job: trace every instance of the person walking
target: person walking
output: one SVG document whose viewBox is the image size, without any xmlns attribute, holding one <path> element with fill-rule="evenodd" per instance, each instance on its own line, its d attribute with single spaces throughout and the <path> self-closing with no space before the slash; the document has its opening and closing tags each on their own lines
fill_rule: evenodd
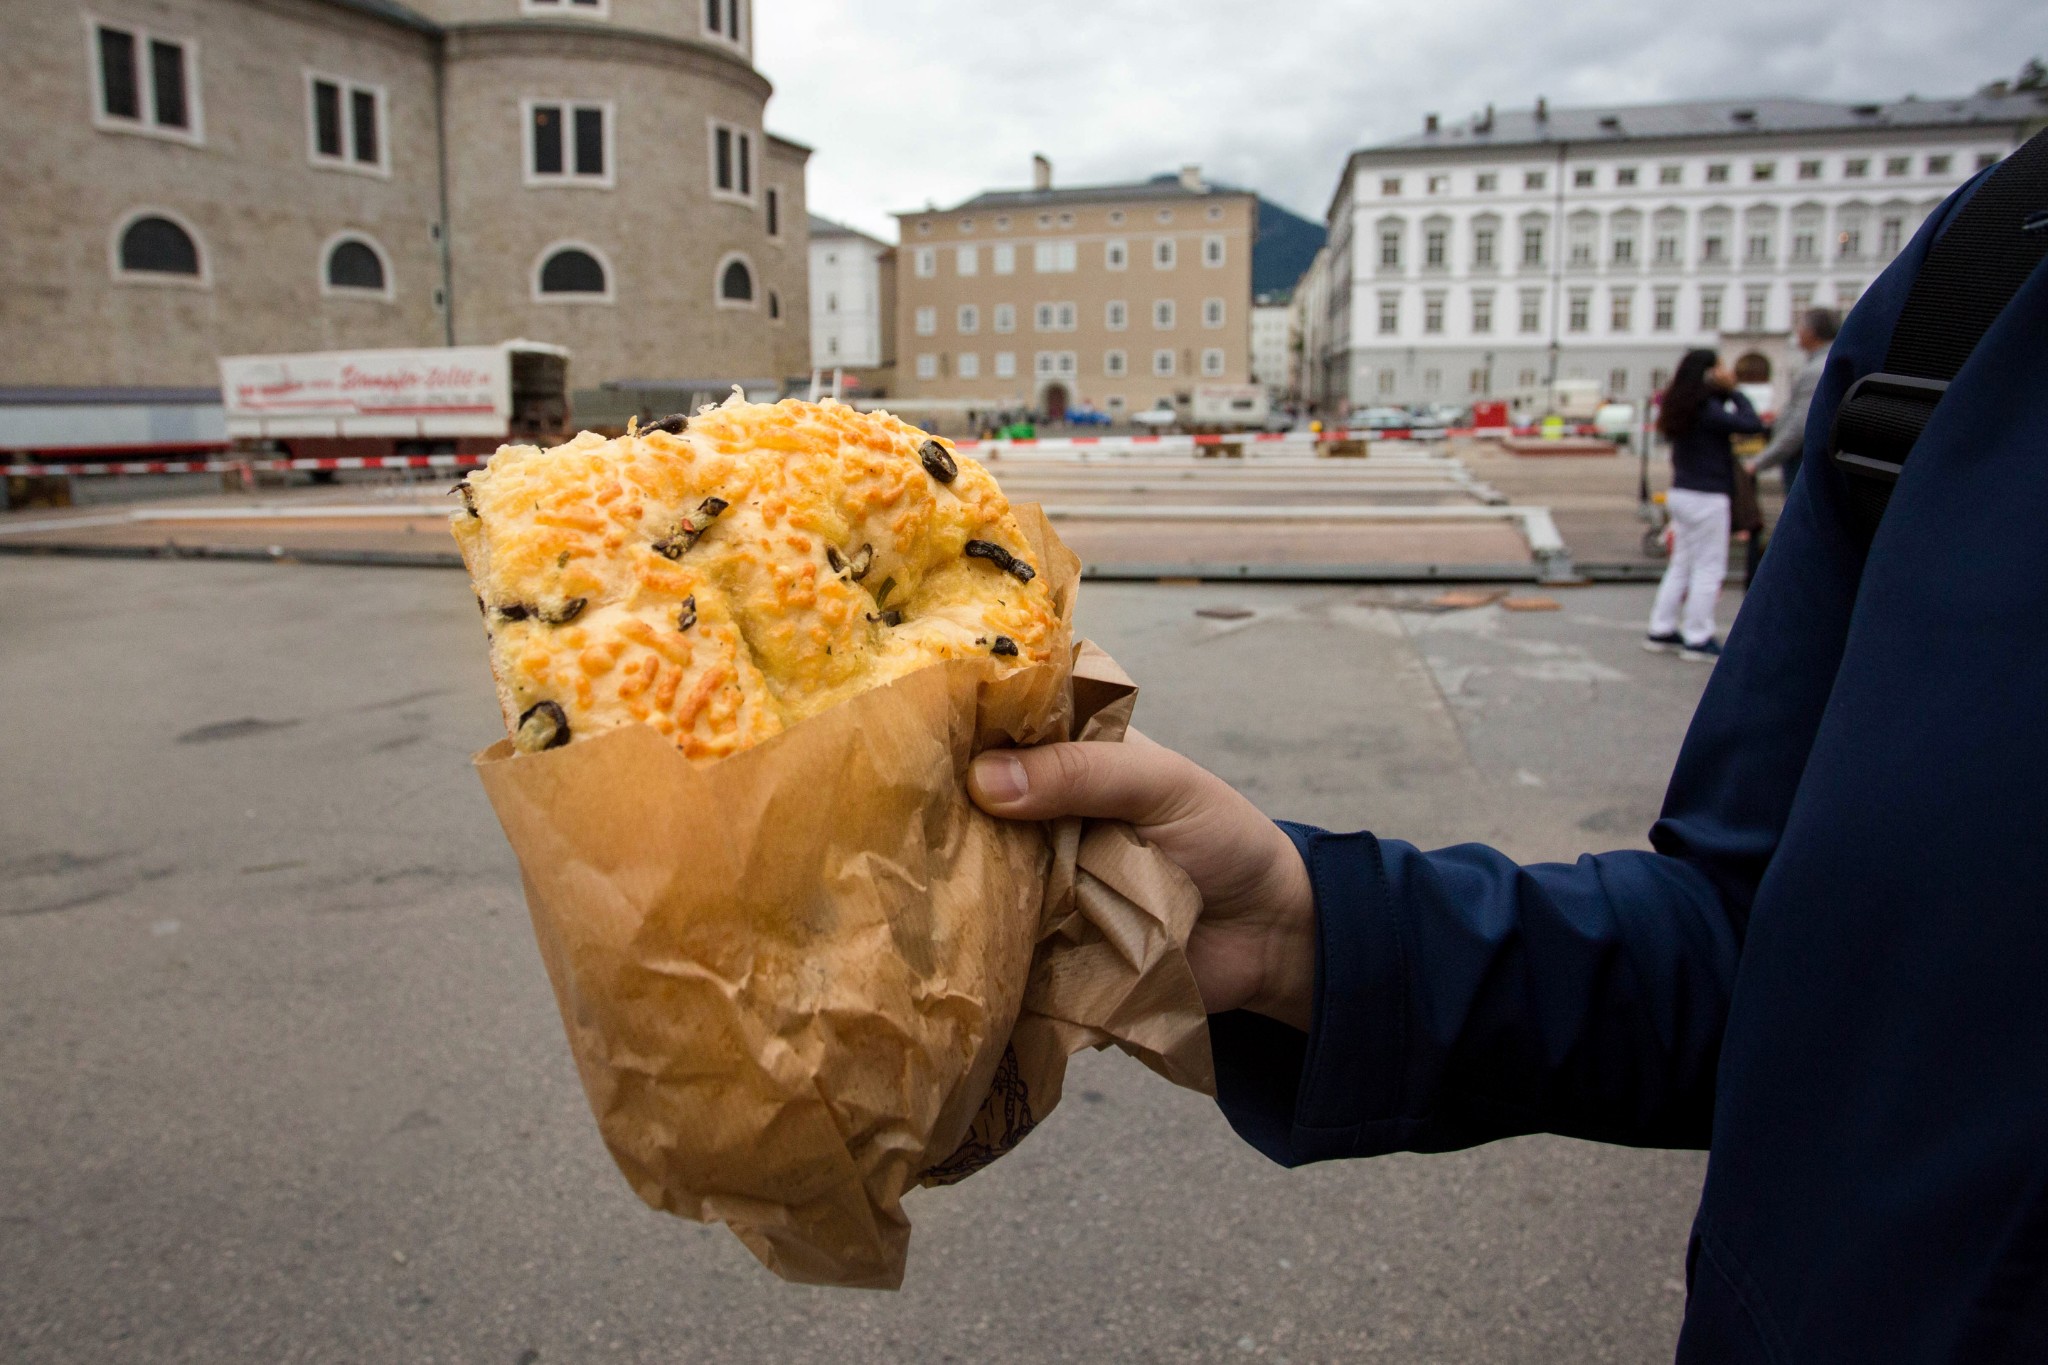
<svg viewBox="0 0 2048 1365">
<path fill-rule="evenodd" d="M 1760 476 L 1771 468 L 1782 467 L 1784 487 L 1788 494 L 1799 472 L 1808 413 L 1840 324 L 1836 312 L 1826 308 L 1812 308 L 1801 314 L 1795 327 L 1795 341 L 1807 359 L 1792 381 L 1788 397 L 1780 412 L 1767 446 L 1747 466 L 1751 473 Z"/>
<path fill-rule="evenodd" d="M 1688 661 L 1712 663 L 1722 652 L 1715 634 L 1715 608 L 1727 569 L 1735 468 L 1730 436 L 1759 433 L 1763 424 L 1713 350 L 1701 349 L 1687 352 L 1664 396 L 1657 426 L 1672 447 L 1673 481 L 1666 498 L 1675 530 L 1673 550 L 1654 603 L 1644 647 L 1651 652 L 1676 653 Z"/>
</svg>

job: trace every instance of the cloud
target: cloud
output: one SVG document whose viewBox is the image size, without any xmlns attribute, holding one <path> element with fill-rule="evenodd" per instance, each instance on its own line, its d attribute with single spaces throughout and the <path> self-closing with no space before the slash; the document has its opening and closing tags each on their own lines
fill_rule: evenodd
<svg viewBox="0 0 2048 1365">
<path fill-rule="evenodd" d="M 892 211 L 955 202 L 982 189 L 1026 185 L 1033 152 L 1051 156 L 1058 184 L 1134 179 L 1199 162 L 1210 177 L 1245 186 L 1320 220 L 1349 149 L 1419 131 L 1426 111 L 1454 121 L 1487 105 L 1526 106 L 1542 93 L 1556 105 L 1775 95 L 1853 100 L 1960 94 L 2017 69 L 2027 55 L 2048 50 L 2048 7 L 2035 0 L 1958 0 L 1931 17 L 1925 0 L 1723 0 L 1715 6 L 1645 6 L 1638 0 L 1437 0 L 1360 4 L 1336 0 L 1008 0 L 760 0 L 756 61 L 776 86 L 769 127 L 817 147 L 808 179 L 812 209 L 894 240 Z"/>
</svg>

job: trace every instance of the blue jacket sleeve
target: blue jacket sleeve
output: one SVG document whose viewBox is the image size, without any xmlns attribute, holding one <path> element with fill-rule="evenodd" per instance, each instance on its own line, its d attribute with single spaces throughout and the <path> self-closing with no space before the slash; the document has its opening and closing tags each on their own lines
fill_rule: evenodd
<svg viewBox="0 0 2048 1365">
<path fill-rule="evenodd" d="M 1746 396 L 1738 392 L 1733 392 L 1716 401 L 1709 401 L 1701 406 L 1696 421 L 1699 430 L 1734 435 L 1756 434 L 1763 431 L 1763 423 Z"/>
<path fill-rule="evenodd" d="M 1235 1128 L 1262 1152 L 1285 1164 L 1406 1150 L 1446 1150 L 1539 1130 L 1633 1145 L 1704 1146 L 1709 1139 L 1718 1055 L 1750 907 L 1780 837 L 1838 669 L 1864 560 L 1842 514 L 1839 477 L 1822 457 L 1835 406 L 1855 375 L 1880 367 L 1894 315 L 1919 261 L 1902 256 L 1851 318 L 1832 352 L 1807 424 L 1807 460 L 1818 475 L 1797 480 L 1776 537 L 1689 729 L 1648 851 L 1609 852 L 1566 865 L 1520 866 L 1493 850 L 1467 845 L 1428 853 L 1390 839 L 1288 827 L 1315 887 L 1319 945 L 1310 1033 L 1240 1012 L 1211 1019 L 1221 1105 Z"/>
</svg>

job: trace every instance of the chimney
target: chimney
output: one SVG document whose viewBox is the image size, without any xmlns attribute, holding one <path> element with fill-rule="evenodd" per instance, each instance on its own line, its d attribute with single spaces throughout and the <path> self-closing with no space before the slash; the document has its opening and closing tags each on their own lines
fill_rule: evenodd
<svg viewBox="0 0 2048 1365">
<path fill-rule="evenodd" d="M 1433 135 L 1438 133 L 1440 123 L 1438 114 L 1433 112 L 1425 115 L 1424 130 L 1426 134 Z"/>
<path fill-rule="evenodd" d="M 1037 191 L 1048 191 L 1052 185 L 1052 164 L 1048 158 L 1042 154 L 1034 154 L 1032 163 L 1033 169 L 1033 188 Z"/>
<path fill-rule="evenodd" d="M 1536 101 L 1535 108 L 1535 119 L 1539 122 L 1546 122 L 1548 117 L 1547 97 L 1539 96 Z"/>
<path fill-rule="evenodd" d="M 1483 133 L 1489 133 L 1493 131 L 1495 119 L 1495 107 L 1493 103 L 1489 102 L 1481 119 L 1477 125 L 1476 131 Z"/>
<path fill-rule="evenodd" d="M 1182 165 L 1179 175 L 1179 183 L 1184 190 L 1193 193 L 1203 192 L 1206 188 L 1203 181 L 1199 164 L 1191 164 Z"/>
</svg>

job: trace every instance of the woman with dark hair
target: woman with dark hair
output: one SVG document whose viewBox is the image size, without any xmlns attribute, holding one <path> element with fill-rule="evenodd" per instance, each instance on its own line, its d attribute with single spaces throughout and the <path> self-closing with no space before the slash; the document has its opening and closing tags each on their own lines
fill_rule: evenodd
<svg viewBox="0 0 2048 1365">
<path fill-rule="evenodd" d="M 1763 424 L 1713 350 L 1700 349 L 1687 352 L 1663 398 L 1657 427 L 1670 444 L 1674 477 L 1666 499 L 1674 527 L 1673 552 L 1656 596 L 1644 648 L 1653 652 L 1675 652 L 1687 660 L 1711 663 L 1721 654 L 1715 635 L 1715 607 L 1727 568 L 1735 464 L 1730 437 L 1761 432 Z"/>
</svg>

